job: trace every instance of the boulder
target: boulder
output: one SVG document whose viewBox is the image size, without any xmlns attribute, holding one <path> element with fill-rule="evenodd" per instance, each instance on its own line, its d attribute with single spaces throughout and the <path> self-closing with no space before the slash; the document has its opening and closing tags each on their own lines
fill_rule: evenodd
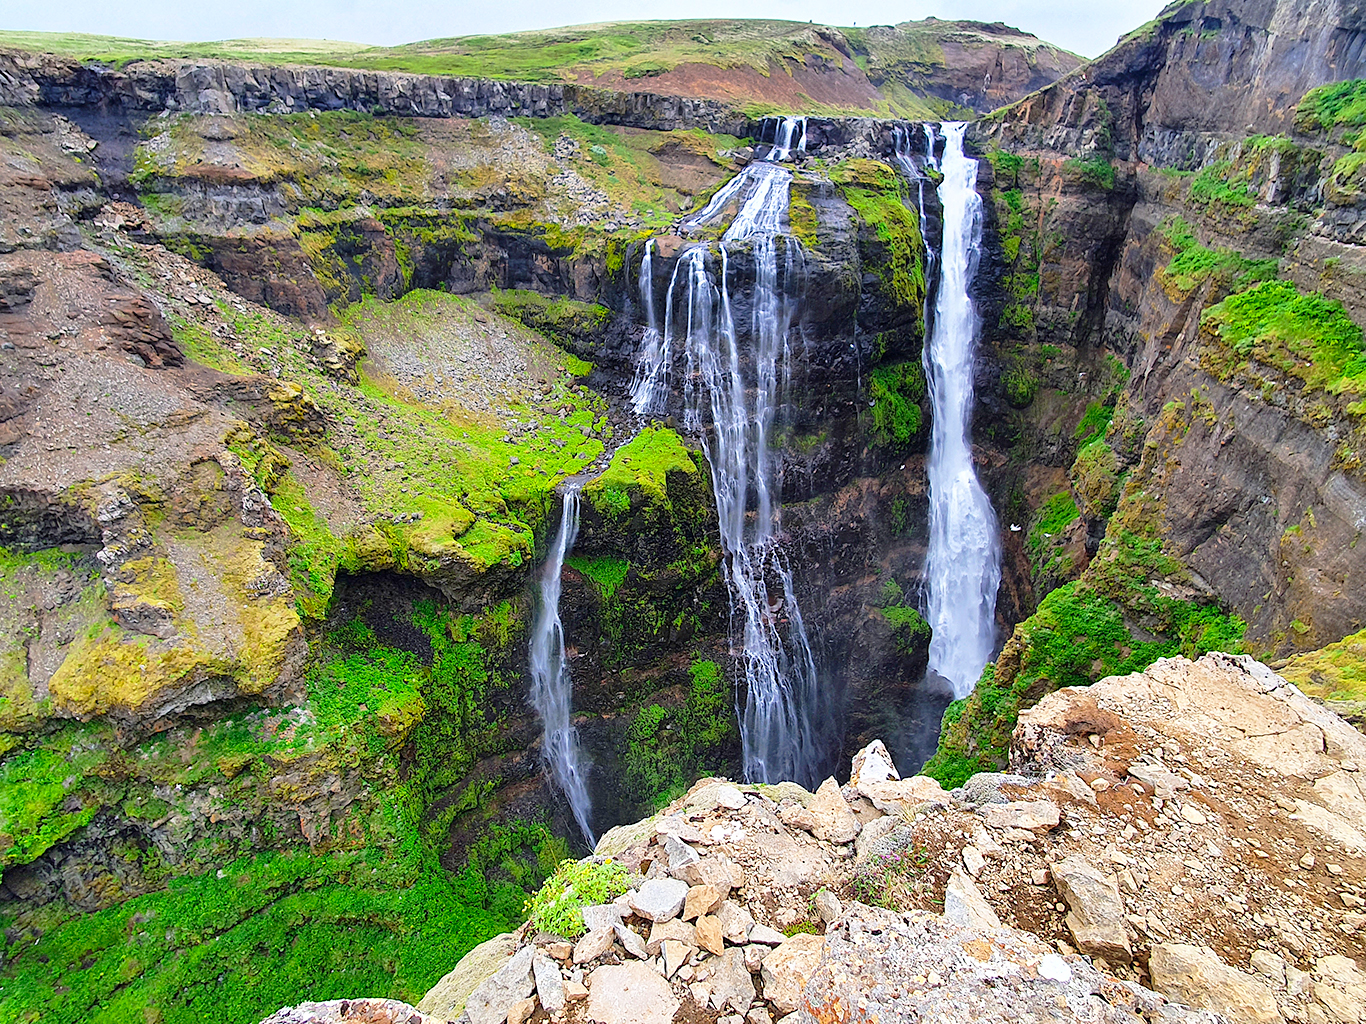
<svg viewBox="0 0 1366 1024">
<path fill-rule="evenodd" d="M 547 956 L 538 952 L 533 959 L 532 967 L 537 995 L 546 1012 L 555 1015 L 564 1009 L 567 999 L 559 965 Z"/>
<path fill-rule="evenodd" d="M 690 887 L 686 898 L 682 916 L 684 920 L 692 920 L 709 913 L 717 907 L 724 898 L 724 894 L 719 891 L 715 886 L 704 884 Z"/>
<path fill-rule="evenodd" d="M 582 964 L 592 961 L 605 954 L 611 949 L 615 936 L 613 927 L 590 929 L 575 945 L 572 959 L 575 964 Z"/>
<path fill-rule="evenodd" d="M 687 869 L 697 864 L 700 858 L 696 850 L 681 839 L 671 834 L 665 834 L 663 838 L 665 851 L 668 858 L 669 872 L 672 877 L 684 880 Z"/>
<path fill-rule="evenodd" d="M 802 993 L 820 958 L 824 945 L 824 937 L 810 934 L 797 934 L 787 939 L 764 958 L 761 971 L 766 999 L 781 1013 L 795 1012 L 800 1005 Z"/>
<path fill-rule="evenodd" d="M 671 978 L 681 966 L 685 963 L 696 947 L 684 943 L 675 939 L 665 939 L 662 945 L 665 978 Z"/>
<path fill-rule="evenodd" d="M 815 820 L 814 834 L 820 839 L 840 844 L 853 842 L 860 829 L 860 825 L 844 798 L 839 785 L 833 778 L 827 778 L 818 789 L 807 810 Z"/>
<path fill-rule="evenodd" d="M 1236 1021 L 1257 1024 L 1274 1024 L 1283 1020 L 1269 987 L 1260 980 L 1224 964 L 1212 949 L 1183 943 L 1160 943 L 1151 948 L 1150 971 L 1153 986 L 1158 992 L 1197 1008 L 1214 1010 Z"/>
<path fill-rule="evenodd" d="M 644 939 L 636 932 L 623 923 L 619 923 L 614 927 L 613 932 L 616 938 L 627 952 L 638 959 L 646 959 L 650 956 Z"/>
<path fill-rule="evenodd" d="M 980 812 L 983 816 L 988 827 L 999 829 L 1013 828 L 1030 831 L 1041 828 L 1052 828 L 1058 825 L 1060 821 L 1059 807 L 1051 801 L 1043 800 L 1035 801 L 1014 801 L 1000 804 L 988 803 L 980 808 Z"/>
<path fill-rule="evenodd" d="M 869 800 L 875 808 L 889 815 L 907 813 L 926 804 L 948 803 L 950 798 L 935 779 L 925 776 L 915 776 L 910 778 L 863 784 L 858 787 L 858 792 Z"/>
<path fill-rule="evenodd" d="M 417 1005 L 417 1010 L 442 1020 L 455 1020 L 460 1016 L 471 992 L 482 982 L 498 971 L 516 951 L 518 941 L 515 933 L 504 933 L 479 944 L 465 954 L 453 969 L 440 979 L 423 997 Z"/>
<path fill-rule="evenodd" d="M 746 1012 L 757 993 L 750 973 L 745 964 L 743 950 L 731 948 L 715 961 L 709 961 L 712 966 L 710 1003 L 719 1011 L 728 1006 L 740 1014 Z"/>
<path fill-rule="evenodd" d="M 833 924 L 841 916 L 843 909 L 840 900 L 828 889 L 823 888 L 816 893 L 815 900 L 815 908 L 822 921 L 827 925 Z"/>
<path fill-rule="evenodd" d="M 589 931 L 604 929 L 611 929 L 622 920 L 626 913 L 625 909 L 617 904 L 601 904 L 584 908 L 582 912 L 585 928 Z"/>
<path fill-rule="evenodd" d="M 525 1024 L 535 1012 L 536 1001 L 533 997 L 516 1001 L 508 1012 L 506 1019 L 506 1024 Z"/>
<path fill-rule="evenodd" d="M 1126 928 L 1124 904 L 1117 887 L 1080 855 L 1074 854 L 1052 865 L 1053 879 L 1058 892 L 1070 909 L 1065 920 L 1081 952 L 1115 962 L 1127 962 L 1133 959 Z"/>
<path fill-rule="evenodd" d="M 674 918 L 682 911 L 690 885 L 681 880 L 672 878 L 656 878 L 645 881 L 630 902 L 631 908 L 639 915 L 650 921 L 661 922 Z"/>
<path fill-rule="evenodd" d="M 755 943 L 767 946 L 777 946 L 783 943 L 786 938 L 782 933 L 768 926 L 760 924 L 756 924 L 750 928 L 747 938 L 749 943 Z"/>
<path fill-rule="evenodd" d="M 724 937 L 722 927 L 717 917 L 710 915 L 700 918 L 696 923 L 695 936 L 698 946 L 719 957 L 724 951 Z"/>
<path fill-rule="evenodd" d="M 720 893 L 722 899 L 729 895 L 730 889 L 741 887 L 744 883 L 744 871 L 728 857 L 723 854 L 715 854 L 700 859 L 686 866 L 677 876 L 689 886 L 710 885 Z"/>
<path fill-rule="evenodd" d="M 953 923 L 967 927 L 982 928 L 994 928 L 1001 927 L 1000 919 L 969 876 L 961 870 L 955 869 L 950 876 L 944 900 L 944 917 Z"/>
<path fill-rule="evenodd" d="M 644 963 L 634 962 L 622 965 L 597 967 L 589 977 L 588 1018 L 598 1024 L 669 1024 L 680 1006 L 667 981 L 653 969 Z"/>
<path fill-rule="evenodd" d="M 886 747 L 880 739 L 875 739 L 854 755 L 851 764 L 850 785 L 857 789 L 866 784 L 874 784 L 892 780 L 899 780 L 900 776 Z"/>
<path fill-rule="evenodd" d="M 534 946 L 526 946 L 521 949 L 493 974 L 482 981 L 471 991 L 459 1020 L 471 1024 L 504 1024 L 514 1005 L 532 994 L 535 989 L 532 968 L 536 950 Z"/>
</svg>

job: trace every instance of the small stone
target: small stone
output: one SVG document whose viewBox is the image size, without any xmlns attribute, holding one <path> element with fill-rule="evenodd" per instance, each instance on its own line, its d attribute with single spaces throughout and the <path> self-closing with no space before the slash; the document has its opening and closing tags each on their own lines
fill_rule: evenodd
<svg viewBox="0 0 1366 1024">
<path fill-rule="evenodd" d="M 714 782 L 701 787 L 685 798 L 685 807 L 703 811 L 709 810 L 718 806 L 734 810 L 744 808 L 746 801 L 744 794 L 735 786 L 725 783 Z"/>
<path fill-rule="evenodd" d="M 639 934 L 624 924 L 617 924 L 614 929 L 614 933 L 617 939 L 628 953 L 638 959 L 647 959 L 650 955 L 646 948 L 646 944 Z"/>
<path fill-rule="evenodd" d="M 606 954 L 611 949 L 614 939 L 614 928 L 600 928 L 588 931 L 575 945 L 573 955 L 573 963 L 578 964 L 586 963 Z"/>
<path fill-rule="evenodd" d="M 695 932 L 697 942 L 700 947 L 715 955 L 719 956 L 724 953 L 724 940 L 722 927 L 717 917 L 708 914 L 697 921 Z"/>
<path fill-rule="evenodd" d="M 944 900 L 944 918 L 952 923 L 971 928 L 1001 928 L 1001 922 L 995 912 L 969 877 L 960 870 L 954 870 L 949 879 Z"/>
<path fill-rule="evenodd" d="M 697 947 L 696 930 L 693 925 L 678 919 L 673 919 L 667 922 L 657 923 L 652 925 L 646 945 L 649 955 L 656 956 L 660 954 L 663 942 L 670 939 L 677 940 L 691 947 Z"/>
<path fill-rule="evenodd" d="M 675 878 L 685 878 L 684 872 L 699 861 L 700 857 L 696 850 L 674 835 L 666 834 L 664 838 L 664 845 L 669 863 L 669 873 Z"/>
<path fill-rule="evenodd" d="M 860 825 L 844 798 L 837 782 L 831 776 L 821 784 L 807 809 L 817 822 L 813 832 L 817 838 L 840 844 L 853 842 L 859 831 Z"/>
<path fill-rule="evenodd" d="M 506 1020 L 508 1024 L 524 1024 L 533 1015 L 537 1001 L 533 998 L 527 998 L 518 1001 L 509 1009 Z"/>
<path fill-rule="evenodd" d="M 746 1012 L 757 994 L 750 972 L 746 966 L 743 950 L 730 948 L 713 964 L 711 1003 L 716 1009 L 721 1010 L 728 1006 L 738 1012 Z"/>
<path fill-rule="evenodd" d="M 822 921 L 828 926 L 840 918 L 843 909 L 839 899 L 828 889 L 823 889 L 817 892 L 815 899 L 815 908 Z"/>
<path fill-rule="evenodd" d="M 712 987 L 708 984 L 700 983 L 693 983 L 689 985 L 689 992 L 694 1002 L 701 1006 L 705 1007 L 709 1001 Z"/>
<path fill-rule="evenodd" d="M 1037 886 L 1043 886 L 1049 883 L 1050 877 L 1049 869 L 1043 868 L 1031 869 L 1031 883 Z"/>
<path fill-rule="evenodd" d="M 1299 863 L 1300 867 L 1307 870 L 1312 869 L 1315 865 L 1315 859 L 1312 853 L 1307 852 L 1300 858 Z"/>
<path fill-rule="evenodd" d="M 553 1015 L 563 1010 L 566 1000 L 566 992 L 558 964 L 545 954 L 538 954 L 533 959 L 532 966 L 537 995 L 546 1012 Z"/>
<path fill-rule="evenodd" d="M 1181 806 L 1180 813 L 1181 817 L 1186 821 L 1194 825 L 1202 825 L 1206 824 L 1208 820 L 1205 814 L 1193 805 L 1188 803 Z"/>
<path fill-rule="evenodd" d="M 750 1024 L 773 1024 L 772 1016 L 766 1008 L 759 1006 L 750 1009 L 746 1015 L 746 1021 Z"/>
<path fill-rule="evenodd" d="M 566 999 L 571 1002 L 586 999 L 588 995 L 588 989 L 584 984 L 572 981 L 566 981 L 564 985 Z"/>
<path fill-rule="evenodd" d="M 974 847 L 969 845 L 964 847 L 961 853 L 963 864 L 969 875 L 976 880 L 985 868 L 985 857 Z"/>
<path fill-rule="evenodd" d="M 560 940 L 547 943 L 544 948 L 547 954 L 557 960 L 568 960 L 572 955 L 573 949 L 573 945 L 568 942 Z"/>
<path fill-rule="evenodd" d="M 1060 823 L 1060 813 L 1056 804 L 1046 800 L 1038 801 L 1018 801 L 1002 804 L 985 804 L 980 809 L 988 827 L 998 829 L 1014 829 L 1029 831 L 1040 828 L 1053 828 Z"/>
<path fill-rule="evenodd" d="M 751 974 L 758 973 L 765 957 L 770 951 L 770 946 L 756 944 L 750 944 L 743 947 L 745 965 Z"/>
<path fill-rule="evenodd" d="M 1326 869 L 1329 874 L 1335 876 L 1339 876 L 1343 873 L 1343 869 L 1340 865 L 1333 863 L 1326 864 Z"/>
<path fill-rule="evenodd" d="M 676 939 L 666 939 L 662 945 L 662 950 L 664 966 L 664 974 L 666 978 L 671 978 L 688 959 L 694 948 Z"/>
<path fill-rule="evenodd" d="M 705 884 L 692 886 L 688 891 L 682 915 L 684 920 L 692 920 L 709 913 L 720 905 L 723 898 L 722 894 L 712 885 Z"/>
<path fill-rule="evenodd" d="M 1114 962 L 1129 962 L 1133 957 L 1125 926 L 1123 901 L 1116 887 L 1079 854 L 1074 854 L 1052 865 L 1052 875 L 1057 891 L 1070 907 L 1066 922 L 1082 952 Z"/>
<path fill-rule="evenodd" d="M 787 937 L 780 932 L 763 924 L 755 924 L 750 928 L 747 938 L 750 943 L 757 943 L 767 946 L 777 946 L 782 944 Z"/>
<path fill-rule="evenodd" d="M 1098 777 L 1090 782 L 1090 787 L 1096 792 L 1105 792 L 1110 788 L 1111 784 L 1109 781 L 1100 777 Z"/>
<path fill-rule="evenodd" d="M 618 904 L 602 904 L 584 908 L 582 912 L 585 928 L 589 931 L 604 929 L 610 930 L 621 921 L 628 909 Z"/>
<path fill-rule="evenodd" d="M 749 931 L 754 923 L 752 915 L 744 908 L 732 901 L 726 900 L 719 907 L 715 916 L 719 923 L 723 935 L 726 941 L 735 945 L 743 944 L 747 939 Z"/>
<path fill-rule="evenodd" d="M 631 909 L 649 921 L 662 922 L 674 918 L 682 911 L 689 888 L 688 884 L 682 880 L 670 878 L 654 878 L 643 883 L 636 895 L 630 902 Z"/>
</svg>

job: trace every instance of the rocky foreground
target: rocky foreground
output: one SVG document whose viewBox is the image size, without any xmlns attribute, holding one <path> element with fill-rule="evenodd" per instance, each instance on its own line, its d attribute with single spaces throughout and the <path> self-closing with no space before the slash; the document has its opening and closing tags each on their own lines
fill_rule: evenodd
<svg viewBox="0 0 1366 1024">
<path fill-rule="evenodd" d="M 326 1022 L 524 1024 L 548 1018 L 573 1024 L 667 1024 L 672 1020 L 729 1024 L 1012 1020 L 1305 1022 L 1355 1024 L 1366 1016 L 1366 737 L 1251 658 L 1212 654 L 1196 662 L 1170 658 L 1139 673 L 1053 693 L 1019 716 L 1007 774 L 980 774 L 947 794 L 929 777 L 900 779 L 879 741 L 856 754 L 849 786 L 828 780 L 813 794 L 791 783 L 748 787 L 706 778 L 653 818 L 609 831 L 589 860 L 629 870 L 629 890 L 613 901 L 584 908 L 577 942 L 526 927 L 474 948 L 415 1008 L 383 999 L 306 1003 L 269 1017 L 269 1024 Z"/>
</svg>

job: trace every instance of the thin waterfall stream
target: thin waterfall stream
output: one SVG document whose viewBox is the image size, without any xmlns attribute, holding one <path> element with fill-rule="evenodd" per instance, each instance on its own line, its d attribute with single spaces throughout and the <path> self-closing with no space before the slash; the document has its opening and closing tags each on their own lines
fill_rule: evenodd
<svg viewBox="0 0 1366 1024">
<path fill-rule="evenodd" d="M 591 828 L 591 803 L 586 784 L 587 764 L 579 748 L 578 737 L 571 720 L 573 685 L 564 642 L 564 631 L 559 612 L 564 560 L 573 548 L 579 525 L 579 482 L 572 481 L 566 484 L 559 528 L 551 543 L 540 579 L 540 607 L 532 629 L 530 650 L 531 700 L 543 722 L 542 759 L 549 768 L 553 779 L 565 795 L 577 822 L 590 848 L 597 844 Z"/>
<path fill-rule="evenodd" d="M 814 658 L 795 592 L 791 570 L 780 549 L 780 482 L 769 444 L 783 382 L 791 366 L 790 332 L 805 274 L 800 245 L 784 231 L 792 172 L 779 163 L 805 144 L 805 120 L 787 117 L 775 127 L 770 150 L 725 185 L 686 225 L 693 228 L 713 221 L 738 200 L 739 210 L 717 245 L 699 244 L 680 253 L 669 281 L 662 333 L 656 324 L 651 278 L 653 246 L 647 245 L 641 269 L 641 295 L 648 319 L 631 394 L 634 411 L 643 415 L 663 413 L 670 398 L 676 347 L 683 358 L 683 428 L 703 442 L 716 498 L 733 622 L 738 622 L 745 698 L 740 714 L 745 778 L 754 781 L 793 780 L 813 786 L 823 758 L 822 732 L 825 720 Z M 730 291 L 731 252 L 749 244 L 755 265 L 747 333 L 736 330 Z"/>
<path fill-rule="evenodd" d="M 929 542 L 926 570 L 928 620 L 933 630 L 929 653 L 928 672 L 946 680 L 956 698 L 968 695 L 995 649 L 995 603 L 1001 577 L 998 521 L 973 465 L 971 434 L 975 356 L 980 324 L 970 292 L 979 261 L 983 217 L 982 202 L 976 189 L 977 161 L 964 153 L 965 122 L 946 122 L 939 194 L 943 212 L 940 277 L 931 332 L 922 354 L 933 411 L 930 455 L 927 466 L 930 489 Z"/>
</svg>

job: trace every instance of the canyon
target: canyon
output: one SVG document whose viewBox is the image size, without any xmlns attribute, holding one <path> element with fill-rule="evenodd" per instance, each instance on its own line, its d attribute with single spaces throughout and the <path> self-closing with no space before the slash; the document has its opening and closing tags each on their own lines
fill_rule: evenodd
<svg viewBox="0 0 1366 1024">
<path fill-rule="evenodd" d="M 1042 801 L 1123 817 L 1104 797 L 1111 784 L 1159 801 L 1150 754 L 1085 760 L 1126 732 L 1176 728 L 1118 700 L 1082 726 L 1048 721 L 1077 751 L 1040 750 L 1038 717 L 1174 658 L 1252 675 L 1330 733 L 1364 713 L 1364 322 L 1361 15 L 1348 0 L 1178 2 L 1090 63 L 1001 25 L 930 21 L 856 31 L 785 23 L 664 23 L 320 55 L 198 52 L 120 41 L 0 39 L 0 620 L 0 912 L 6 933 L 0 1004 L 13 1019 L 255 1020 L 304 1001 L 395 999 L 397 1021 L 473 948 L 505 935 L 565 966 L 521 921 L 570 855 L 623 856 L 635 890 L 674 870 L 630 824 L 684 813 L 713 775 L 743 782 L 734 818 L 822 862 L 752 920 L 774 932 L 809 924 L 837 959 L 861 929 L 940 929 L 902 916 L 987 900 L 1030 965 L 1060 941 L 1133 988 L 1243 1020 L 1162 988 L 1147 949 L 1192 944 L 1249 977 L 1279 958 L 1281 986 L 1256 1005 L 1290 1020 L 1345 1020 L 1363 959 L 1354 917 L 1362 862 L 1339 829 L 1334 874 L 1305 898 L 1335 913 L 1310 934 L 1278 903 L 1234 941 L 1145 903 L 1105 847 L 1078 844 L 1089 824 L 1043 825 L 1000 879 L 972 870 L 978 788 L 1008 767 L 1006 805 Z M 1088 950 L 1032 877 L 1078 855 L 1114 876 L 1136 961 Z M 800 824 L 813 809 L 918 822 L 897 848 L 925 859 L 888 889 L 857 888 L 862 850 Z M 1353 755 L 1326 746 L 1288 799 L 1308 830 L 1341 812 Z M 705 1018 L 797 1012 L 772 997 L 752 940 L 710 954 L 762 980 L 765 1006 L 699 999 Z M 861 790 L 848 759 L 875 744 L 909 794 L 889 812 Z M 652 937 L 618 921 L 591 972 L 624 969 Z M 648 42 L 643 56 L 561 61 L 556 44 L 607 45 L 613 31 Z M 1200 760 L 1229 737 L 1214 727 L 1158 745 Z M 819 890 L 859 900 L 850 916 L 809 910 Z M 1246 901 L 1272 883 L 1242 876 L 1217 882 Z M 1327 997 L 1286 987 L 1287 969 L 1315 977 Z M 1005 887 L 971 896 L 961 873 Z"/>
</svg>

